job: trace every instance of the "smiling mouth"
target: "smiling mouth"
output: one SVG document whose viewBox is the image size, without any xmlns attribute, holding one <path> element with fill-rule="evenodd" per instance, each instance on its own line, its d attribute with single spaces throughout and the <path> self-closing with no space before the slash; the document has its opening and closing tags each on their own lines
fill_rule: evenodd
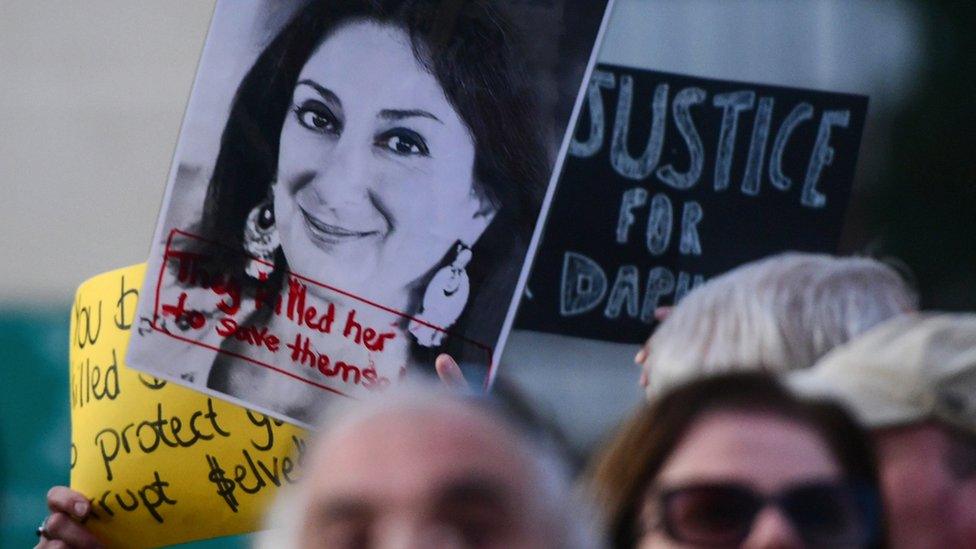
<svg viewBox="0 0 976 549">
<path fill-rule="evenodd" d="M 306 228 L 314 239 L 325 244 L 334 245 L 352 241 L 377 235 L 379 231 L 359 231 L 326 223 L 313 216 L 301 208 L 299 208 L 304 219 Z"/>
</svg>

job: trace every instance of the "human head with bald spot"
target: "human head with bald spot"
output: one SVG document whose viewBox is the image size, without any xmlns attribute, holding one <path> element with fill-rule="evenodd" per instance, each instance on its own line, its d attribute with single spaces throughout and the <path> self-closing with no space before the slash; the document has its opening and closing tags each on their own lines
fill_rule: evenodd
<svg viewBox="0 0 976 549">
<path fill-rule="evenodd" d="M 271 529 L 259 540 L 258 547 L 400 548 L 421 547 L 452 548 L 581 548 L 598 546 L 590 531 L 583 526 L 586 515 L 571 495 L 568 473 L 563 463 L 485 399 L 472 400 L 434 388 L 415 385 L 385 393 L 381 399 L 351 403 L 329 411 L 322 424 L 326 426 L 307 456 L 304 479 L 293 489 L 284 492 L 269 517 Z"/>
</svg>

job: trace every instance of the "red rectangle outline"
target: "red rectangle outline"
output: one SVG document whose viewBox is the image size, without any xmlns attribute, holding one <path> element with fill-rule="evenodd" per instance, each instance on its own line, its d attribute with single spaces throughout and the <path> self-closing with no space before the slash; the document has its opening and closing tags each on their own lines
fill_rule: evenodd
<svg viewBox="0 0 976 549">
<path fill-rule="evenodd" d="M 160 292 L 165 270 L 171 254 L 172 241 L 175 235 L 179 235 L 221 247 L 230 248 L 225 245 L 179 229 L 173 228 L 167 238 L 156 286 L 153 316 L 150 324 L 153 330 L 175 339 L 239 358 L 319 388 L 344 396 L 350 396 L 339 390 L 255 359 L 189 338 L 174 334 L 159 327 L 156 322 L 159 317 Z M 419 323 L 445 334 L 450 337 L 455 337 L 480 349 L 486 353 L 488 358 L 488 369 L 482 388 L 487 391 L 489 382 L 493 377 L 495 366 L 491 347 L 463 336 L 451 333 L 444 329 L 386 306 L 381 305 L 351 293 L 285 270 L 287 275 L 340 294 L 379 309 Z M 275 265 L 243 253 L 251 259 L 271 267 Z"/>
</svg>

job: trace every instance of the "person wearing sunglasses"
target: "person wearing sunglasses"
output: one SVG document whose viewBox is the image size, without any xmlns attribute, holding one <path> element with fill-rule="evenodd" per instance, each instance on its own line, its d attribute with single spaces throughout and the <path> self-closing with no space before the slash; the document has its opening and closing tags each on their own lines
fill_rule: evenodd
<svg viewBox="0 0 976 549">
<path fill-rule="evenodd" d="M 610 442 L 590 470 L 590 488 L 604 520 L 610 545 L 616 548 L 701 547 L 883 547 L 885 543 L 875 461 L 868 437 L 847 413 L 834 403 L 800 401 L 774 379 L 758 373 L 735 373 L 706 378 L 678 387 L 638 410 Z"/>
</svg>

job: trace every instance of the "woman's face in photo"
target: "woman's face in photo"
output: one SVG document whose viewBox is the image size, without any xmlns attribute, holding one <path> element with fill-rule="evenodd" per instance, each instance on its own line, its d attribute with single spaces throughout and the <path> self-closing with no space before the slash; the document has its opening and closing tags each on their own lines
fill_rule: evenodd
<svg viewBox="0 0 976 549">
<path fill-rule="evenodd" d="M 467 127 L 451 105 L 438 82 L 415 58 L 408 36 L 399 28 L 367 22 L 353 22 L 337 28 L 315 51 L 301 71 L 281 133 L 277 183 L 274 192 L 275 217 L 284 254 L 292 271 L 321 283 L 404 310 L 413 284 L 439 262 L 458 240 L 472 246 L 490 222 L 495 213 L 475 195 L 473 175 L 475 143 Z"/>
</svg>

